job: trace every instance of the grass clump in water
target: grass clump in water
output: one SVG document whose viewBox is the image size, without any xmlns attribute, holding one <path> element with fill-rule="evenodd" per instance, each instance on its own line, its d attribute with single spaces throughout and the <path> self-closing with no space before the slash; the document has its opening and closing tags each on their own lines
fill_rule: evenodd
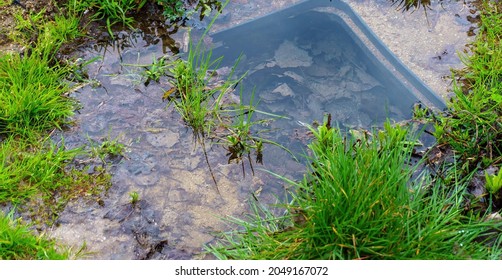
<svg viewBox="0 0 502 280">
<path fill-rule="evenodd" d="M 193 129 L 196 138 L 201 139 L 208 135 L 212 127 L 216 126 L 214 115 L 218 114 L 221 103 L 219 102 L 225 94 L 231 94 L 233 90 L 242 78 L 232 79 L 233 74 L 238 61 L 234 65 L 226 80 L 220 80 L 216 83 L 211 84 L 212 77 L 217 75 L 216 69 L 218 69 L 222 60 L 222 57 L 214 59 L 212 56 L 212 49 L 205 47 L 203 39 L 209 31 L 218 16 L 215 16 L 204 33 L 202 35 L 197 44 L 194 45 L 191 39 L 189 43 L 189 47 L 186 59 L 179 58 L 172 62 L 171 66 L 168 70 L 172 79 L 173 87 L 165 93 L 163 99 L 168 99 L 175 107 L 187 125 Z M 224 6 L 229 2 L 227 1 Z"/>
<path fill-rule="evenodd" d="M 213 73 L 217 72 L 213 69 L 218 69 L 222 58 L 212 60 L 212 50 L 204 50 L 202 38 L 194 48 L 192 42 L 186 59 L 178 59 L 174 61 L 168 71 L 171 72 L 173 87 L 165 93 L 163 98 L 168 100 L 177 110 L 186 124 L 192 128 L 195 141 L 202 146 L 206 161 L 215 185 L 217 182 L 208 160 L 205 144 L 205 139 L 214 138 L 229 140 L 224 142 L 229 148 L 231 159 L 239 160 L 245 149 L 250 147 L 245 139 L 233 134 L 239 131 L 237 126 L 232 126 L 231 115 L 237 112 L 243 122 L 245 115 L 252 115 L 251 110 L 245 110 L 245 106 L 232 105 L 239 108 L 222 110 L 222 107 L 230 104 L 223 105 L 223 98 L 232 99 L 234 89 L 242 78 L 232 79 L 236 63 L 232 69 L 227 79 L 218 81 L 215 83 L 211 82 Z M 222 137 L 222 131 L 231 133 Z M 221 131 L 217 136 L 215 130 Z M 261 145 L 258 151 L 261 155 Z"/>
<path fill-rule="evenodd" d="M 232 67 L 227 69 L 225 77 L 220 76 L 219 70 L 226 69 L 219 67 L 223 57 L 212 59 L 212 49 L 204 47 L 204 38 L 217 17 L 215 16 L 206 31 L 195 46 L 190 40 L 189 48 L 186 59 L 179 58 L 170 64 L 167 75 L 171 78 L 173 87 L 165 93 L 163 98 L 168 100 L 177 110 L 186 124 L 193 129 L 195 139 L 203 148 L 209 168 L 210 168 L 204 144 L 206 138 L 224 146 L 228 152 L 229 162 L 242 163 L 243 172 L 244 174 L 244 160 L 247 156 L 252 172 L 254 173 L 251 158 L 251 152 L 255 151 L 257 163 L 262 163 L 263 143 L 275 145 L 285 149 L 284 147 L 274 142 L 264 139 L 259 136 L 264 130 L 257 131 L 254 126 L 269 123 L 272 118 L 279 118 L 279 116 L 257 110 L 253 103 L 254 93 L 252 94 L 250 104 L 245 105 L 242 101 L 242 90 L 238 97 L 234 92 L 241 80 L 245 77 L 246 73 L 239 77 L 235 77 L 235 70 L 240 61 L 239 57 Z M 270 118 L 257 120 L 256 113 L 260 113 Z M 213 172 L 210 170 L 214 180 L 216 184 Z"/>
<path fill-rule="evenodd" d="M 170 102 L 172 102 L 184 121 L 193 129 L 197 138 L 203 138 L 207 133 L 212 124 L 207 121 L 211 111 L 210 104 L 211 98 L 215 93 L 214 89 L 210 89 L 206 87 L 207 83 L 206 74 L 212 64 L 209 56 L 204 57 L 204 54 L 200 54 L 199 50 L 194 51 L 190 50 L 187 60 L 178 59 L 173 63 L 173 67 L 170 70 L 174 79 L 176 94 L 175 98 L 170 98 Z"/>
<path fill-rule="evenodd" d="M 465 185 L 459 182 L 454 189 L 441 188 L 442 181 L 432 181 L 423 176 L 423 180 L 410 183 L 413 170 L 408 164 L 413 146 L 408 138 L 408 130 L 398 127 L 392 127 L 387 123 L 384 130 L 361 138 L 342 135 L 340 131 L 324 125 L 312 130 L 316 138 L 309 147 L 312 154 L 310 172 L 300 183 L 289 182 L 294 186 L 292 201 L 284 205 L 287 215 L 281 216 L 273 215 L 269 209 L 257 204 L 253 205 L 254 214 L 244 220 L 235 218 L 229 220 L 239 225 L 242 230 L 225 233 L 219 244 L 209 246 L 207 250 L 220 259 L 432 259 L 499 259 L 502 253 L 498 228 L 502 223 L 495 221 L 481 221 L 475 216 L 464 212 Z M 492 247 L 476 241 L 492 238 Z"/>
</svg>

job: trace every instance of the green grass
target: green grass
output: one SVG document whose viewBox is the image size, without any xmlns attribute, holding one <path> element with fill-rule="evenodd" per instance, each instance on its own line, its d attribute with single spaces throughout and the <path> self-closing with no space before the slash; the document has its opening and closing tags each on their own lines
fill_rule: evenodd
<svg viewBox="0 0 502 280">
<path fill-rule="evenodd" d="M 167 66 L 167 74 L 171 79 L 173 87 L 164 94 L 164 99 L 169 99 L 169 104 L 173 104 L 186 124 L 193 129 L 195 138 L 205 151 L 204 140 L 208 139 L 225 147 L 229 157 L 229 162 L 241 163 L 244 172 L 244 159 L 248 159 L 252 172 L 254 173 L 251 157 L 253 151 L 256 155 L 256 163 L 262 163 L 263 143 L 272 144 L 285 149 L 283 146 L 261 137 L 265 129 L 257 130 L 256 127 L 269 122 L 274 118 L 281 118 L 278 116 L 257 110 L 253 103 L 254 91 L 249 104 L 243 104 L 242 87 L 238 98 L 234 93 L 241 80 L 245 77 L 246 73 L 239 77 L 235 77 L 235 70 L 239 63 L 240 58 L 235 62 L 229 74 L 225 77 L 220 77 L 217 73 L 223 57 L 213 58 L 211 48 L 206 48 L 203 39 L 218 16 L 215 16 L 206 31 L 195 45 L 191 40 L 186 58 L 180 57 L 173 62 L 166 64 L 162 63 L 162 67 L 158 66 L 159 62 L 155 60 L 147 70 L 146 75 L 151 77 L 152 69 L 156 69 L 156 74 L 165 72 L 164 66 Z M 263 119 L 255 118 L 257 113 L 267 117 Z M 227 1 L 222 8 L 226 6 Z"/>
<path fill-rule="evenodd" d="M 21 10 L 17 10 L 14 14 L 16 21 L 16 26 L 15 31 L 10 34 L 11 39 L 15 41 L 19 42 L 24 45 L 31 41 L 35 40 L 42 26 L 45 19 L 44 15 L 45 13 L 45 9 L 43 9 L 37 13 L 31 12 L 26 14 Z"/>
<path fill-rule="evenodd" d="M 482 19 L 481 33 L 473 46 L 473 56 L 463 58 L 468 67 L 464 72 L 456 72 L 462 79 L 455 89 L 456 98 L 451 101 L 447 112 L 431 116 L 440 145 L 450 145 L 458 156 L 442 177 L 422 176 L 420 180 L 410 181 L 412 169 L 408 165 L 412 139 L 406 130 L 386 126 L 384 132 L 357 138 L 342 135 L 338 130 L 322 126 L 313 130 L 317 140 L 309 146 L 312 153 L 310 171 L 301 182 L 286 181 L 293 186 L 293 199 L 277 206 L 285 215 L 274 215 L 268 207 L 255 202 L 250 207 L 255 212 L 246 219 L 229 218 L 241 230 L 225 233 L 219 243 L 206 248 L 220 259 L 501 259 L 500 221 L 486 219 L 484 213 L 476 213 L 467 207 L 467 189 L 474 170 L 501 164 L 502 52 L 500 45 L 502 21 L 499 4 L 485 4 Z M 41 14 L 18 15 L 18 26 L 12 36 L 31 45 L 23 55 L 8 54 L 0 56 L 0 203 L 30 207 L 35 221 L 45 222 L 56 216 L 68 200 L 83 195 L 98 194 L 109 185 L 110 179 L 105 167 L 97 168 L 95 175 L 88 175 L 86 169 L 79 170 L 70 168 L 67 163 L 83 153 L 82 149 L 68 150 L 45 139 L 47 132 L 67 125 L 76 104 L 66 95 L 70 87 L 64 80 L 72 69 L 57 62 L 55 55 L 63 43 L 80 36 L 78 14 L 92 8 L 95 18 L 105 21 L 110 34 L 112 25 L 119 24 L 132 27 L 133 16 L 147 2 L 130 0 L 69 1 L 66 16 L 59 15 L 49 20 Z M 222 125 L 226 131 L 218 136 L 226 141 L 229 152 L 236 151 L 237 157 L 249 156 L 251 149 L 261 150 L 262 141 L 250 134 L 254 107 L 240 104 L 232 108 L 221 109 L 219 102 L 228 89 L 236 85 L 240 79 L 228 79 L 223 87 L 211 87 L 209 73 L 219 65 L 219 59 L 212 60 L 211 52 L 199 44 L 190 46 L 189 59 L 174 62 L 172 72 L 176 89 L 165 95 L 173 102 L 185 121 L 202 137 L 211 136 L 212 129 Z M 68 252 L 42 236 L 37 236 L 19 221 L 0 215 L 0 259 L 55 259 L 68 258 Z M 124 147 L 114 140 L 108 139 L 99 146 L 92 146 L 87 156 L 104 158 L 108 155 L 122 155 Z M 183 11 L 178 1 L 157 1 L 173 4 L 173 19 L 190 17 L 194 12 Z M 396 1 L 405 9 L 427 6 L 429 1 L 404 1 Z M 198 1 L 204 15 L 217 8 L 212 1 Z M 160 72 L 166 69 L 149 68 L 150 79 L 156 80 Z M 500 172 L 492 177 L 492 184 L 499 186 Z M 140 198 L 131 192 L 131 203 Z M 0 0 L 0 6 L 11 3 Z M 47 206 L 32 206 L 39 202 Z"/>
<path fill-rule="evenodd" d="M 316 138 L 309 147 L 312 153 L 310 171 L 300 183 L 288 182 L 293 185 L 292 201 L 281 206 L 288 213 L 283 216 L 275 216 L 264 206 L 255 203 L 252 207 L 254 214 L 244 220 L 235 218 L 229 220 L 243 230 L 225 233 L 218 244 L 206 247 L 208 251 L 221 259 L 443 259 L 499 259 L 502 253 L 498 228 L 502 222 L 493 221 L 483 221 L 469 213 L 464 213 L 464 197 L 467 185 L 459 183 L 452 189 L 442 188 L 442 181 L 432 181 L 426 176 L 410 185 L 412 169 L 408 164 L 413 141 L 407 130 L 386 124 L 384 131 L 375 132 L 373 136 L 358 138 L 343 135 L 338 130 L 324 126 L 312 130 Z M 495 244 L 489 246 L 479 240 L 489 240 Z"/>
<path fill-rule="evenodd" d="M 140 14 L 140 10 L 148 3 L 148 0 L 85 0 L 83 1 L 71 0 L 67 6 L 74 10 L 79 14 L 90 11 L 92 12 L 91 20 L 104 22 L 109 33 L 113 37 L 112 26 L 120 24 L 133 30 L 135 19 Z M 221 11 L 223 7 L 222 2 L 215 0 L 198 0 L 197 4 L 179 0 L 156 0 L 151 2 L 161 6 L 163 16 L 166 20 L 170 21 L 172 25 L 182 22 L 184 24 L 186 20 L 191 19 L 199 10 L 199 18 L 202 20 L 205 16 L 209 16 L 215 10 Z"/>
<path fill-rule="evenodd" d="M 194 10 L 185 4 L 185 1 L 175 0 L 156 0 L 156 2 L 163 7 L 163 14 L 166 19 L 172 22 L 175 22 L 188 19 L 192 17 L 196 13 L 197 9 L 201 11 L 199 17 L 201 21 L 205 16 L 209 16 L 212 11 L 216 10 L 221 11 L 224 5 L 220 1 L 216 0 L 201 0 L 197 1 L 196 0 L 197 4 Z"/>
<path fill-rule="evenodd" d="M 185 17 L 188 16 L 187 11 L 187 10 L 183 1 L 177 0 L 157 0 L 157 3 L 163 7 L 163 14 L 166 19 L 173 22 L 177 20 L 180 20 Z"/>
<path fill-rule="evenodd" d="M 206 89 L 207 80 L 206 77 L 206 72 L 213 63 L 209 62 L 210 57 L 202 58 L 202 62 L 199 62 L 196 51 L 190 50 L 187 60 L 178 59 L 174 62 L 174 66 L 170 70 L 174 78 L 178 98 L 171 98 L 169 102 L 172 102 L 186 124 L 192 128 L 196 137 L 204 138 L 212 124 L 207 121 L 211 110 L 210 106 L 211 97 L 216 93 L 212 90 Z"/>
<path fill-rule="evenodd" d="M 0 203 L 8 203 L 19 204 L 32 197 L 36 196 L 40 193 L 49 194 L 60 186 L 58 182 L 62 180 L 66 175 L 63 171 L 65 164 L 79 154 L 80 150 L 66 150 L 54 144 L 36 145 L 29 144 L 28 141 L 9 139 L 0 143 Z"/>
<path fill-rule="evenodd" d="M 88 141 L 90 146 L 90 156 L 95 158 L 99 158 L 104 165 L 108 159 L 112 159 L 117 158 L 124 157 L 126 152 L 125 145 L 119 142 L 118 137 L 113 139 L 109 136 L 100 142 L 102 143 L 98 143 L 89 138 L 88 137 Z"/>
<path fill-rule="evenodd" d="M 19 23 L 19 30 L 24 30 L 30 27 L 37 33 L 36 43 L 27 49 L 24 54 L 10 53 L 0 55 L 0 135 L 3 139 L 0 143 L 0 203 L 6 203 L 21 204 L 34 198 L 41 196 L 45 198 L 52 196 L 55 191 L 74 185 L 67 178 L 73 178 L 77 171 L 72 174 L 65 170 L 67 163 L 77 156 L 83 153 L 82 149 L 66 150 L 63 143 L 57 145 L 48 140 L 47 133 L 56 129 L 60 129 L 71 123 L 70 117 L 74 114 L 77 105 L 76 101 L 68 97 L 68 93 L 71 88 L 70 82 L 65 80 L 74 70 L 72 64 L 60 64 L 55 55 L 63 43 L 76 37 L 81 36 L 78 19 L 71 12 L 69 16 L 59 15 L 54 16 L 54 20 L 45 21 L 37 16 L 29 15 L 35 19 Z M 102 148 L 108 148 L 108 152 L 115 152 L 116 144 Z M 83 177 L 89 180 L 89 175 Z"/>
<path fill-rule="evenodd" d="M 82 35 L 79 20 L 69 8 L 67 14 L 58 14 L 51 18 L 45 16 L 43 10 L 40 14 L 17 15 L 18 26 L 11 36 L 19 43 L 26 46 L 24 53 L 10 53 L 0 54 L 0 204 L 15 206 L 18 212 L 29 216 L 33 223 L 50 224 L 64 207 L 68 201 L 79 196 L 94 197 L 109 186 L 110 178 L 104 167 L 89 174 L 85 168 L 79 169 L 67 165 L 77 157 L 92 157 L 91 153 L 81 149 L 66 149 L 63 142 L 56 144 L 49 139 L 52 132 L 71 123 L 70 119 L 76 108 L 76 101 L 67 96 L 72 84 L 66 80 L 75 70 L 71 63 L 58 61 L 56 55 L 62 45 Z M 2 214 L 0 218 L 0 259 L 66 259 L 69 255 L 69 250 L 63 250 L 52 241 L 37 235 L 19 220 L 14 221 Z M 118 152 L 116 144 L 100 147 L 108 153 Z"/>
<path fill-rule="evenodd" d="M 284 117 L 258 110 L 254 100 L 254 90 L 251 94 L 249 104 L 243 104 L 243 90 L 241 86 L 239 102 L 224 104 L 221 99 L 221 95 L 215 104 L 220 104 L 214 111 L 214 115 L 217 120 L 216 127 L 209 136 L 213 142 L 223 146 L 227 150 L 228 162 L 241 163 L 244 177 L 245 174 L 244 162 L 247 160 L 254 175 L 253 161 L 250 154 L 254 155 L 256 163 L 263 164 L 263 153 L 265 144 L 270 145 L 274 145 L 288 152 L 292 157 L 296 159 L 294 155 L 285 147 L 277 143 L 266 138 L 265 136 L 270 130 L 268 124 L 279 118 Z"/>
<path fill-rule="evenodd" d="M 218 123 L 218 119 L 216 118 L 220 111 L 220 101 L 226 93 L 231 93 L 236 86 L 243 77 L 233 78 L 235 68 L 238 64 L 238 60 L 235 64 L 231 72 L 225 80 L 221 80 L 220 83 L 210 83 L 213 78 L 211 73 L 220 67 L 222 57 L 216 58 L 212 58 L 212 49 L 207 49 L 204 45 L 203 39 L 218 16 L 215 16 L 206 31 L 195 45 L 190 40 L 189 50 L 185 58 L 179 58 L 174 61 L 168 69 L 172 78 L 173 88 L 164 95 L 164 99 L 169 99 L 170 104 L 173 104 L 187 125 L 193 129 L 195 137 L 199 139 L 205 138 Z"/>
<path fill-rule="evenodd" d="M 485 202 L 480 201 L 478 197 L 472 201 L 472 208 L 499 210 L 502 203 L 502 193 L 497 173 L 487 175 L 487 170 L 500 171 L 502 167 L 502 50 L 501 46 L 502 30 L 502 3 L 484 1 L 480 4 L 481 16 L 480 30 L 475 42 L 471 44 L 471 55 L 459 54 L 466 66 L 463 70 L 453 70 L 454 78 L 454 91 L 455 95 L 448 103 L 448 108 L 443 112 L 437 113 L 421 111 L 417 115 L 422 115 L 421 119 L 434 125 L 434 135 L 437 139 L 437 146 L 444 150 L 450 150 L 456 157 L 455 166 L 449 166 L 440 172 L 446 175 L 437 174 L 438 176 L 453 177 L 449 175 L 454 172 L 458 174 L 458 179 L 472 181 L 471 173 L 486 174 L 480 181 L 486 185 L 480 188 L 485 198 Z M 457 180 L 451 180 L 444 183 L 447 187 Z M 475 185 L 473 181 L 465 184 Z"/>
<path fill-rule="evenodd" d="M 45 9 L 43 9 L 37 13 L 25 13 L 19 9 L 14 15 L 17 22 L 16 27 L 9 35 L 12 40 L 20 44 L 37 50 L 42 53 L 56 53 L 64 42 L 68 42 L 84 35 L 80 28 L 80 24 L 81 18 L 74 9 L 68 6 L 64 7 L 65 12 L 60 14 L 56 14 L 51 17 L 47 16 Z M 31 47 L 36 46 L 36 48 Z"/>
<path fill-rule="evenodd" d="M 130 203 L 134 206 L 136 206 L 140 200 L 140 197 L 137 191 L 131 191 L 129 194 L 129 199 Z"/>
<path fill-rule="evenodd" d="M 69 85 L 63 81 L 69 70 L 54 63 L 49 54 L 33 51 L 30 55 L 8 54 L 0 56 L 0 133 L 26 137 L 33 133 L 46 131 L 55 127 L 59 128 L 68 123 L 68 118 L 73 115 L 74 101 L 64 95 L 69 91 Z"/>
<path fill-rule="evenodd" d="M 27 14 L 28 20 L 21 16 L 18 17 L 17 35 L 19 40 L 27 46 L 24 54 L 14 53 L 0 54 L 0 134 L 9 135 L 18 135 L 25 138 L 30 138 L 34 134 L 41 133 L 54 128 L 60 128 L 68 123 L 69 119 L 73 114 L 76 102 L 66 96 L 71 87 L 65 79 L 71 73 L 73 66 L 60 63 L 54 58 L 63 43 L 83 35 L 79 29 L 79 19 L 71 12 L 66 15 L 56 15 L 53 20 L 44 19 L 42 10 L 41 14 Z"/>
<path fill-rule="evenodd" d="M 80 28 L 80 19 L 73 11 L 68 15 L 55 15 L 53 21 L 48 22 L 45 28 L 46 36 L 50 36 L 50 39 L 46 39 L 46 41 L 52 41 L 52 45 L 55 42 L 69 42 L 75 39 L 84 35 Z"/>
<path fill-rule="evenodd" d="M 502 50 L 501 46 L 502 30 L 502 4 L 486 4 L 481 15 L 481 25 L 479 37 L 472 46 L 473 54 L 468 57 L 464 55 L 463 60 L 467 67 L 463 70 L 455 72 L 461 78 L 454 88 L 455 96 L 448 105 L 448 109 L 444 114 L 435 116 L 433 120 L 436 130 L 435 134 L 440 144 L 448 144 L 461 156 L 461 160 L 466 164 L 468 173 L 477 167 L 485 168 L 491 164 L 502 164 Z"/>
<path fill-rule="evenodd" d="M 0 214 L 0 260 L 55 260 L 68 259 L 70 255 L 68 250 L 59 246 L 52 240 L 48 239 L 43 236 L 36 236 L 27 226 L 22 224 L 20 220 L 15 221 L 1 213 Z"/>
<path fill-rule="evenodd" d="M 139 1 L 135 0 L 85 0 L 83 1 L 71 0 L 68 6 L 70 7 L 78 13 L 81 14 L 90 10 L 93 11 L 92 19 L 100 21 L 101 20 L 105 22 L 109 33 L 113 38 L 113 33 L 111 29 L 112 26 L 118 24 L 129 28 L 133 28 L 134 19 L 133 15 L 137 12 L 146 4 L 147 0 L 143 0 Z"/>
</svg>

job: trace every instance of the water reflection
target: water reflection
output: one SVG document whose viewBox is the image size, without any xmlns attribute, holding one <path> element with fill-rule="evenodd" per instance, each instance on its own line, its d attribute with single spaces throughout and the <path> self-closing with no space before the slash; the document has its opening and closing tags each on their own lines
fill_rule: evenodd
<svg viewBox="0 0 502 280">
<path fill-rule="evenodd" d="M 381 125 L 387 118 L 398 121 L 410 118 L 412 105 L 419 100 L 376 58 L 368 51 L 364 45 L 350 30 L 340 17 L 328 13 L 312 10 L 299 13 L 284 13 L 269 16 L 247 24 L 215 34 L 211 37 L 216 47 L 213 51 L 213 57 L 224 56 L 224 65 L 232 65 L 240 55 L 239 75 L 247 71 L 247 77 L 242 81 L 247 103 L 254 93 L 259 101 L 261 110 L 288 117 L 277 121 L 272 124 L 279 132 L 274 136 L 274 140 L 290 147 L 301 123 L 311 124 L 315 121 L 322 121 L 324 114 L 330 113 L 335 123 L 342 129 L 368 128 Z M 297 145 L 296 153 L 302 149 L 301 145 Z"/>
</svg>

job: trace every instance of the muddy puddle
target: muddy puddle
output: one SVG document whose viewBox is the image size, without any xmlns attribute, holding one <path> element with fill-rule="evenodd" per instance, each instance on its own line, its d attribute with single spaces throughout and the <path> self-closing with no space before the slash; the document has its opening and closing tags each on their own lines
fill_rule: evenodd
<svg viewBox="0 0 502 280">
<path fill-rule="evenodd" d="M 215 145 L 206 152 L 218 184 L 216 189 L 200 146 L 195 145 L 191 129 L 185 126 L 176 110 L 161 99 L 164 93 L 170 87 L 165 79 L 145 86 L 145 77 L 141 75 L 143 68 L 134 65 L 150 64 L 154 56 L 159 57 L 163 55 L 162 44 L 149 44 L 142 33 L 123 33 L 113 45 L 99 45 L 84 50 L 81 56 L 85 61 L 99 56 L 101 59 L 89 65 L 87 72 L 93 83 L 82 88 L 72 95 L 80 101 L 82 108 L 75 117 L 76 125 L 62 135 L 68 147 L 115 139 L 126 145 L 125 157 L 112 165 L 112 186 L 101 202 L 76 201 L 69 204 L 59 218 L 51 234 L 65 242 L 77 246 L 85 241 L 92 258 L 103 259 L 184 259 L 197 258 L 202 245 L 212 240 L 216 232 L 227 229 L 222 220 L 226 215 L 241 216 L 247 210 L 247 201 L 253 194 L 261 200 L 272 203 L 285 194 L 280 181 L 255 167 L 255 177 L 246 161 L 244 175 L 240 164 L 228 163 L 226 152 L 222 147 Z M 303 166 L 289 158 L 289 163 L 277 167 L 277 162 L 266 161 L 260 167 L 289 177 L 302 175 Z M 129 193 L 136 191 L 141 199 L 136 207 L 131 207 Z M 279 149 L 271 148 L 268 153 L 281 153 L 284 160 L 289 156 Z"/>
<path fill-rule="evenodd" d="M 301 178 L 305 167 L 283 150 L 274 146 L 265 146 L 263 165 L 254 164 L 254 177 L 248 162 L 244 162 L 244 173 L 240 164 L 228 163 L 226 152 L 221 146 L 208 144 L 208 159 L 218 184 L 216 190 L 201 147 L 195 144 L 191 129 L 185 126 L 175 109 L 161 99 L 170 86 L 166 78 L 145 85 L 144 68 L 136 66 L 150 64 L 154 58 L 173 55 L 172 50 L 182 49 L 187 40 L 183 32 L 170 35 L 169 40 L 139 31 L 119 33 L 113 43 L 97 44 L 81 50 L 77 55 L 85 60 L 101 57 L 86 68 L 92 82 L 72 94 L 83 105 L 75 117 L 76 125 L 61 135 L 69 148 L 113 138 L 126 145 L 126 155 L 111 166 L 112 186 L 99 202 L 84 200 L 70 202 L 49 233 L 65 244 L 79 247 L 85 242 L 91 259 L 187 259 L 212 258 L 203 254 L 202 246 L 213 240 L 218 232 L 233 229 L 221 219 L 227 216 L 241 216 L 247 213 L 247 201 L 255 197 L 265 204 L 275 202 L 286 194 L 281 180 L 269 174 L 266 170 L 293 179 Z M 271 5 L 264 1 L 241 1 L 231 2 L 214 28 L 220 31 L 210 34 L 215 47 L 215 56 L 225 54 L 225 64 L 232 65 L 242 51 L 238 73 L 249 72 L 242 85 L 246 102 L 254 89 L 261 110 L 288 117 L 271 122 L 273 133 L 268 133 L 267 137 L 292 149 L 300 160 L 308 142 L 307 130 L 301 123 L 311 124 L 315 120 L 321 121 L 326 112 L 343 128 L 367 128 L 380 124 L 388 117 L 397 121 L 410 118 L 412 104 L 418 100 L 407 88 L 371 56 L 340 22 L 336 23 L 326 14 L 311 13 L 271 28 L 252 33 L 227 28 L 252 17 L 261 17 L 273 11 L 284 9 L 296 1 L 276 1 Z M 140 200 L 134 207 L 130 202 L 130 192 L 138 192 Z"/>
</svg>

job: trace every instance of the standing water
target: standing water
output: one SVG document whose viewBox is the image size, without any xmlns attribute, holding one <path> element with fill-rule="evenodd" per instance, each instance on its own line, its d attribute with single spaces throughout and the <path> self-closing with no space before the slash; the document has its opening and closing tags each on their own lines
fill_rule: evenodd
<svg viewBox="0 0 502 280">
<path fill-rule="evenodd" d="M 152 36 L 140 33 L 120 33 L 112 45 L 99 44 L 81 51 L 83 59 L 102 58 L 89 65 L 88 74 L 97 83 L 84 87 L 73 95 L 82 102 L 82 108 L 76 118 L 77 126 L 63 135 L 67 146 L 77 146 L 88 142 L 111 138 L 126 144 L 126 157 L 112 166 L 112 186 L 99 202 L 82 200 L 71 202 L 60 216 L 51 234 L 68 244 L 81 245 L 85 241 L 93 259 L 186 259 L 203 257 L 201 247 L 214 239 L 216 232 L 230 229 L 220 218 L 228 216 L 241 216 L 247 212 L 246 200 L 256 198 L 266 203 L 272 203 L 284 194 L 283 182 L 263 170 L 268 170 L 285 177 L 296 179 L 301 178 L 305 168 L 282 149 L 271 146 L 265 146 L 262 170 L 256 168 L 254 177 L 248 169 L 244 176 L 240 165 L 228 163 L 224 149 L 218 146 L 208 149 L 208 158 L 218 182 L 219 194 L 216 190 L 200 147 L 195 144 L 191 130 L 185 126 L 176 110 L 161 100 L 164 92 L 171 87 L 166 79 L 146 84 L 140 65 L 150 64 L 152 59 L 170 55 L 160 40 L 152 40 Z M 443 107 L 442 102 L 396 60 L 394 56 L 374 37 L 345 4 L 335 1 L 305 1 L 298 5 L 229 29 L 210 34 L 214 49 L 213 57 L 224 56 L 222 67 L 232 66 L 237 58 L 241 57 L 236 71 L 248 74 L 241 84 L 245 103 L 249 101 L 253 91 L 260 110 L 287 117 L 271 123 L 269 139 L 293 149 L 300 159 L 308 141 L 304 124 L 322 120 L 325 113 L 330 113 L 334 122 L 344 129 L 377 127 L 387 118 L 399 121 L 410 117 L 413 103 L 420 102 L 432 107 Z M 129 202 L 132 191 L 139 193 L 139 203 L 133 207 Z"/>
<path fill-rule="evenodd" d="M 322 121 L 326 114 L 330 114 L 335 125 L 343 129 L 367 129 L 373 126 L 381 126 L 386 119 L 396 122 L 412 118 L 412 107 L 418 102 L 433 108 L 444 108 L 444 102 L 400 63 L 351 10 L 349 6 L 339 1 L 305 1 L 289 8 L 212 35 L 213 57 L 223 57 L 223 65 L 229 67 L 239 58 L 237 76 L 247 73 L 243 81 L 245 103 L 252 100 L 259 103 L 258 108 L 264 111 L 286 117 L 273 123 L 271 128 L 279 131 L 273 140 L 297 152 L 301 152 L 302 144 L 294 145 L 299 125 Z"/>
</svg>

